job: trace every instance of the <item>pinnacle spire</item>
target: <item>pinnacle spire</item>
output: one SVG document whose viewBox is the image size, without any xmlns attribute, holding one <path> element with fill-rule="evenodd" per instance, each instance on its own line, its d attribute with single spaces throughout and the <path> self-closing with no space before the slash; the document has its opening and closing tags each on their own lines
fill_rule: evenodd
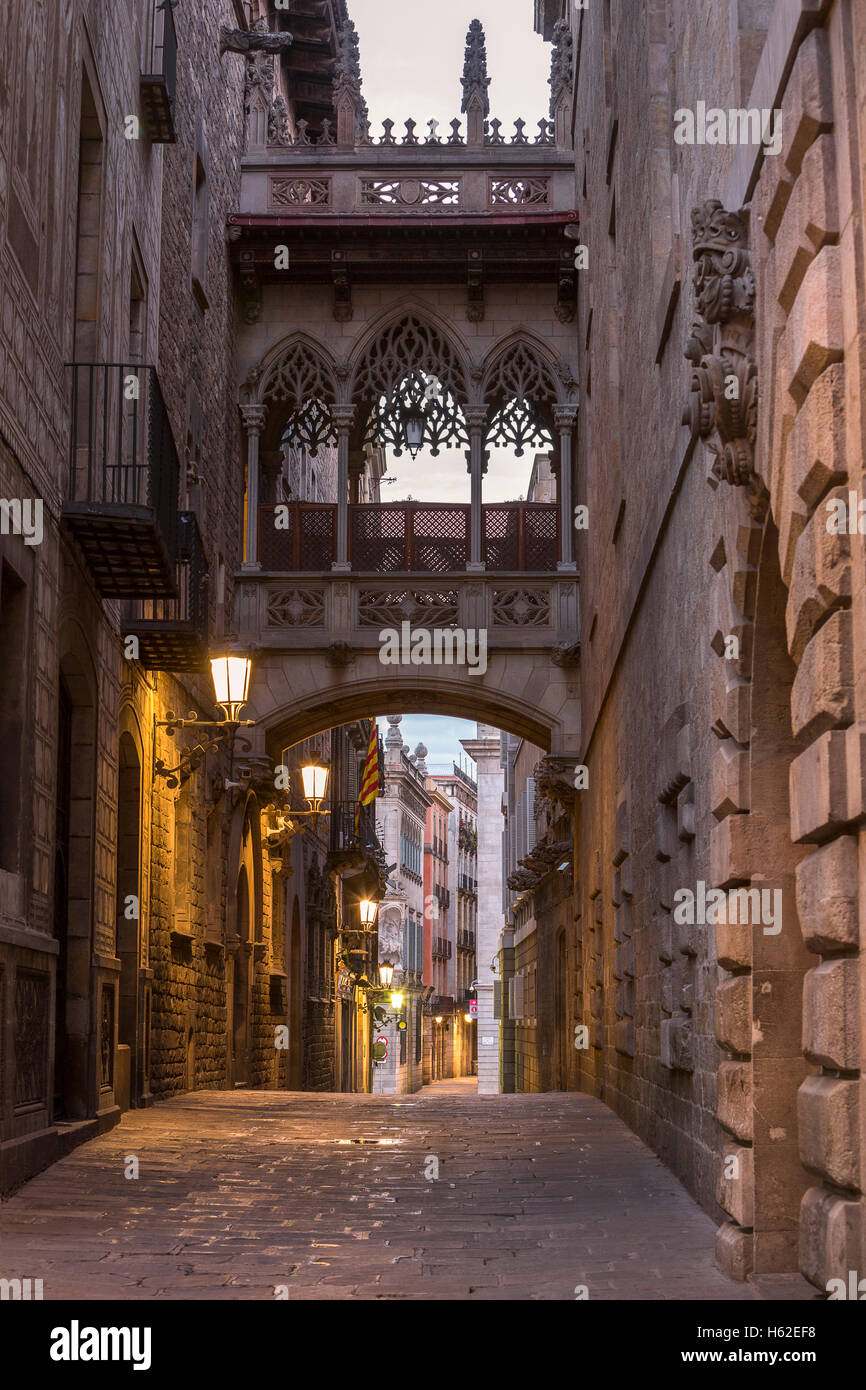
<svg viewBox="0 0 866 1390">
<path fill-rule="evenodd" d="M 479 95 L 483 104 L 483 114 L 486 119 L 490 111 L 488 91 L 491 80 L 487 73 L 486 39 L 481 21 L 476 18 L 471 23 L 467 36 L 462 84 L 464 94 L 461 109 L 463 113 L 469 111 L 472 98 Z"/>
</svg>

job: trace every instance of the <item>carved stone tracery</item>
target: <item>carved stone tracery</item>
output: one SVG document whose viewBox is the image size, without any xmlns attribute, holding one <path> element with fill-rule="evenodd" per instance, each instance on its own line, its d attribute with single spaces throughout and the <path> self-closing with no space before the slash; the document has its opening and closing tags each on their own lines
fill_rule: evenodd
<svg viewBox="0 0 866 1390">
<path fill-rule="evenodd" d="M 323 359 L 304 341 L 294 341 L 267 370 L 259 389 L 260 398 L 266 405 L 273 404 L 287 406 L 284 439 L 296 447 L 308 447 L 315 456 L 322 444 L 337 444 L 337 435 L 333 412 L 337 397 L 336 383 Z"/>
<path fill-rule="evenodd" d="M 497 359 L 488 373 L 483 386 L 483 398 L 492 412 L 486 441 L 488 445 L 513 446 L 519 458 L 527 448 L 552 448 L 552 409 L 558 398 L 557 386 L 550 368 L 525 342 L 518 341 L 506 349 Z"/>
<path fill-rule="evenodd" d="M 757 369 L 754 353 L 755 311 L 755 284 L 749 248 L 749 211 L 728 212 L 718 200 L 709 200 L 692 210 L 696 304 L 701 319 L 694 325 L 684 355 L 693 365 L 690 400 L 682 419 L 706 443 L 715 456 L 712 471 L 716 480 L 747 488 L 750 513 L 759 521 L 766 515 L 769 493 L 755 470 L 758 392 Z"/>
</svg>

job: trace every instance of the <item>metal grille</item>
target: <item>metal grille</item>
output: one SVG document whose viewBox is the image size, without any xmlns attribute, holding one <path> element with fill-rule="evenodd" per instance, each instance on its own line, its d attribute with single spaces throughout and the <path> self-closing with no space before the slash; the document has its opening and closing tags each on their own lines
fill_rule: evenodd
<svg viewBox="0 0 866 1390">
<path fill-rule="evenodd" d="M 263 569 L 279 572 L 305 573 L 329 571 L 336 558 L 336 507 L 332 504 L 295 503 L 278 506 L 268 505 L 260 508 L 259 541 L 259 556 Z"/>
<path fill-rule="evenodd" d="M 131 605 L 124 632 L 139 637 L 141 664 L 151 670 L 199 671 L 205 669 L 209 612 L 209 569 L 195 512 L 185 511 L 177 515 L 177 559 L 175 569 L 177 597 L 152 599 Z"/>
<path fill-rule="evenodd" d="M 469 557 L 469 508 L 462 505 L 431 506 L 408 504 L 384 505 L 373 504 L 351 507 L 351 550 L 352 568 L 359 572 L 391 573 L 402 572 L 450 573 L 464 569 Z"/>
<path fill-rule="evenodd" d="M 174 594 L 179 460 L 155 368 L 139 364 L 75 364 L 71 366 L 71 417 L 68 484 L 64 501 L 64 517 L 81 544 L 87 562 L 104 597 L 134 598 L 146 594 Z"/>
<path fill-rule="evenodd" d="M 363 574 L 455 574 L 464 571 L 470 559 L 471 508 L 464 504 L 369 503 L 349 506 L 349 554 L 352 571 Z M 337 505 L 330 503 L 293 503 L 260 507 L 259 555 L 263 569 L 280 573 L 323 573 L 330 570 L 336 558 Z M 483 506 L 484 559 L 489 572 L 555 572 L 559 554 L 559 511 L 556 503 L 508 503 Z M 371 596 L 376 606 L 391 600 L 384 595 Z M 417 596 L 422 607 L 430 600 Z"/>
<path fill-rule="evenodd" d="M 526 571 L 549 572 L 555 570 L 560 555 L 559 544 L 559 508 L 554 504 L 528 505 L 525 511 L 525 542 L 524 567 Z"/>
<path fill-rule="evenodd" d="M 494 571 L 519 570 L 519 523 L 517 511 L 512 507 L 493 507 L 489 506 L 484 508 L 485 522 L 485 562 L 488 569 Z"/>
<path fill-rule="evenodd" d="M 486 568 L 492 572 L 550 572 L 555 571 L 559 556 L 559 539 L 558 506 L 552 503 L 521 503 L 484 506 L 484 549 Z"/>
</svg>

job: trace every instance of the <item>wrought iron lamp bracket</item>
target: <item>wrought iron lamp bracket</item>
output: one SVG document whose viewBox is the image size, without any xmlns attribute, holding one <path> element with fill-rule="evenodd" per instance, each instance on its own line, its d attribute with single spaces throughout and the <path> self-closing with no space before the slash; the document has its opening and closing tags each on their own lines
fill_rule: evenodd
<svg viewBox="0 0 866 1390">
<path fill-rule="evenodd" d="M 237 730 L 242 727 L 253 727 L 256 721 L 200 720 L 194 710 L 182 719 L 169 710 L 165 720 L 155 720 L 155 728 L 165 728 L 168 736 L 173 738 L 177 730 L 191 727 L 209 731 L 205 739 L 183 752 L 177 765 L 170 768 L 163 759 L 154 757 L 154 775 L 165 779 L 168 787 L 174 789 L 191 776 L 192 772 L 197 769 L 208 752 L 217 750 L 226 744 L 232 745 Z M 245 743 L 245 747 L 248 751 L 251 744 Z"/>
</svg>

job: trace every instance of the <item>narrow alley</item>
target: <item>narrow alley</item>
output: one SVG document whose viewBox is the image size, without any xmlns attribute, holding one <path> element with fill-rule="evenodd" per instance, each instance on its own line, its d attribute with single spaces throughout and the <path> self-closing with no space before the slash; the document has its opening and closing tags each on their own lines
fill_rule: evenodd
<svg viewBox="0 0 866 1390">
<path fill-rule="evenodd" d="M 565 1093 L 479 1097 L 471 1078 L 429 1085 L 413 1097 L 197 1091 L 149 1109 L 128 1112 L 119 1126 L 74 1151 L 26 1185 L 0 1209 L 0 1237 L 6 1270 L 44 1279 L 44 1299 L 261 1299 L 750 1300 L 761 1296 L 755 1285 L 729 1282 L 713 1265 L 714 1224 L 640 1140 L 602 1103 L 589 1096 Z M 138 1159 L 139 1178 L 125 1177 Z"/>
</svg>

